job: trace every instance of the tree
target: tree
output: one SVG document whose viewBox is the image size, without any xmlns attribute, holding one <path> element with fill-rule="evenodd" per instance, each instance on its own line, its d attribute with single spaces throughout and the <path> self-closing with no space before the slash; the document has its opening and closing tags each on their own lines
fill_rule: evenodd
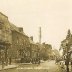
<svg viewBox="0 0 72 72">
<path fill-rule="evenodd" d="M 69 28 L 66 38 L 66 39 L 70 39 L 71 37 L 71 32 Z"/>
</svg>

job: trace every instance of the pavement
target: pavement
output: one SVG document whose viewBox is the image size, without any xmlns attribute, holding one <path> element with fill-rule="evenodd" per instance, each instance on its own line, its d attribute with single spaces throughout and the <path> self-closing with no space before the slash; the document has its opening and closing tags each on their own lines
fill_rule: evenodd
<svg viewBox="0 0 72 72">
<path fill-rule="evenodd" d="M 39 64 L 35 64 L 27 63 L 23 63 L 18 65 L 14 64 L 5 66 L 2 70 L 2 65 L 0 65 L 0 72 L 66 72 L 65 68 L 65 64 L 62 68 L 62 65 L 58 64 L 55 64 L 55 61 L 53 60 L 49 61 L 45 61 Z M 63 67 L 64 67 L 64 68 L 63 69 Z M 71 71 L 70 70 L 70 72 L 71 72 Z"/>
<path fill-rule="evenodd" d="M 62 70 L 59 65 L 56 65 L 54 60 L 50 60 L 52 61 L 46 61 L 42 63 L 39 65 L 35 64 L 37 65 L 32 64 L 34 65 L 21 65 L 21 66 L 17 68 L 18 72 L 66 72 Z"/>
<path fill-rule="evenodd" d="M 17 68 L 19 66 L 15 64 L 11 64 L 13 65 L 6 65 L 8 66 L 5 65 L 2 69 L 2 65 L 0 65 L 0 71 L 3 70 L 10 69 Z"/>
<path fill-rule="evenodd" d="M 23 68 L 18 67 L 23 65 L 24 66 L 25 66 L 23 69 L 42 69 L 42 67 L 38 67 L 39 64 L 33 64 L 33 65 L 32 67 L 32 63 L 22 63 L 16 64 L 14 63 L 10 65 L 5 66 L 7 65 L 4 65 L 3 69 L 1 64 L 0 67 L 0 71 L 3 70 L 12 69 L 14 68 L 21 69 Z M 40 62 L 43 63 L 44 63 L 44 61 Z M 29 67 L 28 68 L 28 66 L 29 66 Z M 34 66 L 34 67 L 33 68 L 33 66 Z"/>
</svg>

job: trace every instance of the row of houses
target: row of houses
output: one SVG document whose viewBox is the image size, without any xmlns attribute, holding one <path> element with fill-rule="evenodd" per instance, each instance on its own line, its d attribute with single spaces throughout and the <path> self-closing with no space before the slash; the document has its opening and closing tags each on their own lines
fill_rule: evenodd
<svg viewBox="0 0 72 72">
<path fill-rule="evenodd" d="M 9 22 L 8 17 L 0 12 L 0 48 L 1 50 L 0 51 L 4 50 L 4 52 L 5 58 L 4 58 L 6 62 L 7 56 L 8 58 L 12 57 L 10 58 L 15 58 L 15 59 L 19 57 L 19 55 L 20 51 L 24 49 L 28 54 L 28 52 L 30 45 L 29 37 L 23 32 L 23 28 L 22 27 L 18 27 L 13 24 Z M 3 55 L 0 55 L 0 59 L 1 57 Z M 25 52 L 25 54 L 26 54 L 26 53 Z"/>
<path fill-rule="evenodd" d="M 0 58 L 4 57 L 3 61 L 4 59 L 4 61 L 8 61 L 9 57 L 11 60 L 11 58 L 16 60 L 16 59 L 20 58 L 22 63 L 24 61 L 28 62 L 30 60 L 28 59 L 32 60 L 29 58 L 33 58 L 31 59 L 35 58 L 35 59 L 39 57 L 40 56 L 42 60 L 43 53 L 48 53 L 46 55 L 46 57 L 50 58 L 52 55 L 52 49 L 51 45 L 47 44 L 42 43 L 44 44 L 34 43 L 33 38 L 34 37 L 30 37 L 25 34 L 22 27 L 18 27 L 13 24 L 9 21 L 7 16 L 0 12 Z M 45 49 L 45 52 L 44 51 Z"/>
</svg>

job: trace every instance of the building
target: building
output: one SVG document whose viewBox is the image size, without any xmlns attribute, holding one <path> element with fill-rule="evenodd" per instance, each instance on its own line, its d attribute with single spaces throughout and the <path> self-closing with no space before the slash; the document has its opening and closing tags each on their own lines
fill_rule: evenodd
<svg viewBox="0 0 72 72">
<path fill-rule="evenodd" d="M 51 50 L 53 51 L 55 57 L 59 57 L 60 59 L 60 54 L 58 50 L 56 49 Z"/>
<path fill-rule="evenodd" d="M 7 55 L 8 49 L 9 49 L 12 42 L 11 38 L 12 36 L 11 35 L 10 24 L 7 16 L 6 16 L 2 13 L 0 11 L 0 58 L 2 58 L 1 52 L 5 51 L 4 52 L 3 56 L 4 54 L 4 60 L 7 61 L 7 57 L 8 53 Z M 1 51 L 2 50 L 4 51 Z"/>
<path fill-rule="evenodd" d="M 39 49 L 38 44 L 34 43 L 33 39 L 34 38 L 30 39 L 30 43 L 31 51 L 31 58 L 34 57 L 38 57 L 37 53 L 38 54 L 39 53 Z"/>
<path fill-rule="evenodd" d="M 8 17 L 3 14 L 0 12 L 0 58 L 1 58 L 2 54 L 4 55 L 4 58 L 6 62 L 6 59 L 13 58 L 13 59 L 21 58 L 24 57 L 22 55 L 22 53 L 26 55 L 31 55 L 29 54 L 29 48 L 30 48 L 30 41 L 29 41 L 29 37 L 23 32 L 23 28 L 22 27 L 17 27 L 17 26 L 15 26 L 15 25 L 9 22 Z M 3 52 L 4 51 L 4 54 L 3 53 L 1 54 L 1 52 Z M 3 51 L 2 51 L 3 50 Z M 1 60 L 1 59 L 0 59 Z"/>
<path fill-rule="evenodd" d="M 2 57 L 2 53 L 6 62 L 9 60 L 7 59 L 11 60 L 11 59 L 15 61 L 15 60 L 20 59 L 21 62 L 29 62 L 30 59 L 35 60 L 35 62 L 39 62 L 40 58 L 39 60 L 40 54 L 42 59 L 43 55 L 47 58 L 50 59 L 51 55 L 52 48 L 50 44 L 44 44 L 38 43 L 34 43 L 33 38 L 34 37 L 30 37 L 30 39 L 24 32 L 22 27 L 18 27 L 13 24 L 10 22 L 9 23 L 8 17 L 3 14 L 0 12 L 0 59 Z"/>
<path fill-rule="evenodd" d="M 31 48 L 30 53 L 31 56 L 30 56 L 32 64 L 33 63 L 40 63 L 40 51 L 39 44 L 34 42 L 33 39 L 32 35 L 29 40 L 30 40 L 30 50 Z"/>
<path fill-rule="evenodd" d="M 16 59 L 21 58 L 19 59 L 25 58 L 23 57 L 30 54 L 28 54 L 29 52 L 30 45 L 29 38 L 23 31 L 23 28 L 21 27 L 17 27 L 13 24 L 10 24 L 11 28 L 12 40 L 12 44 L 10 49 L 9 50 L 9 57 L 14 58 L 12 59 Z"/>
<path fill-rule="evenodd" d="M 43 43 L 41 48 L 40 53 L 41 59 L 45 60 L 50 59 L 51 59 L 52 51 L 52 46 L 49 44 Z"/>
</svg>

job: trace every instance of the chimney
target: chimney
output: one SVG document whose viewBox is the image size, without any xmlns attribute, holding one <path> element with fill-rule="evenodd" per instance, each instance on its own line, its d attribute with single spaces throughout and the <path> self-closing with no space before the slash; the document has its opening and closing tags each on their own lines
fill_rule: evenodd
<svg viewBox="0 0 72 72">
<path fill-rule="evenodd" d="M 33 36 L 32 36 L 30 38 L 33 42 Z"/>
<path fill-rule="evenodd" d="M 23 32 L 23 28 L 21 27 L 19 27 L 19 32 Z"/>
</svg>

